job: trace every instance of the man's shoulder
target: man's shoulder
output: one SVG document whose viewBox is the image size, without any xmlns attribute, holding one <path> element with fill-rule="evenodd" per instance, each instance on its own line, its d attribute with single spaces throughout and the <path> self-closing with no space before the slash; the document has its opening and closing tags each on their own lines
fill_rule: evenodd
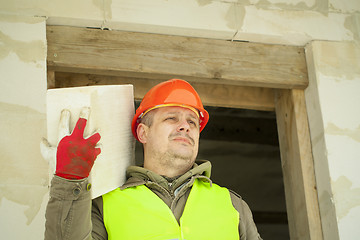
<svg viewBox="0 0 360 240">
<path fill-rule="evenodd" d="M 230 196 L 232 203 L 234 207 L 240 214 L 244 214 L 244 212 L 248 212 L 249 211 L 249 207 L 245 201 L 243 199 L 238 193 L 231 189 L 228 189 L 229 191 Z"/>
<path fill-rule="evenodd" d="M 228 189 L 231 196 L 233 196 L 233 197 L 238 199 L 242 199 L 241 195 L 234 191 L 235 190 L 229 189 Z"/>
</svg>

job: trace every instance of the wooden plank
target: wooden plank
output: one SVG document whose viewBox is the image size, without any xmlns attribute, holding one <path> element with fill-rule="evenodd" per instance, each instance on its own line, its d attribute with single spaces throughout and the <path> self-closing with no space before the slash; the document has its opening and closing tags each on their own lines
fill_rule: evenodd
<svg viewBox="0 0 360 240">
<path fill-rule="evenodd" d="M 276 90 L 275 104 L 282 164 L 284 181 L 285 194 L 286 200 L 290 234 L 291 239 L 323 239 L 317 193 L 309 131 L 305 101 L 304 90 Z"/>
<path fill-rule="evenodd" d="M 48 59 L 48 68 L 55 71 L 61 71 L 107 75 L 164 80 L 172 78 L 184 78 L 190 81 L 207 83 L 276 88 L 297 88 L 304 89 L 308 84 L 305 56 L 303 47 L 292 46 L 272 45 L 186 37 L 132 32 L 112 31 L 61 26 L 47 26 Z"/>
<path fill-rule="evenodd" d="M 199 94 L 202 100 L 204 105 L 211 106 L 216 106 L 251 109 L 256 110 L 273 111 L 275 110 L 274 103 L 274 96 L 273 89 L 267 88 L 262 88 L 238 86 L 233 86 L 218 84 L 209 84 L 198 82 L 193 82 L 189 81 Z M 135 99 L 140 100 L 152 86 L 154 86 L 160 82 L 159 80 L 113 76 L 109 76 L 88 74 L 81 74 L 58 72 L 56 74 L 56 87 L 71 87 L 93 85 L 127 84 L 134 84 L 134 95 Z"/>
<path fill-rule="evenodd" d="M 48 70 L 47 73 L 47 89 L 50 89 L 55 88 L 55 72 L 51 70 Z"/>
</svg>

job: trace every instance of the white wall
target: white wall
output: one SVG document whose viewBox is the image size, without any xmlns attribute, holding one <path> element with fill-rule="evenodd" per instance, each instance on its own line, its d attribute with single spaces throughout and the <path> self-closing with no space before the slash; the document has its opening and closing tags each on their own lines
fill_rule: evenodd
<svg viewBox="0 0 360 240">
<path fill-rule="evenodd" d="M 48 16 L 47 24 L 54 25 L 70 25 L 75 26 L 107 28 L 111 29 L 170 34 L 188 36 L 238 40 L 279 44 L 298 45 L 303 46 L 311 40 L 328 40 L 339 41 L 359 39 L 360 4 L 359 0 L 269 0 L 265 1 L 255 0 L 240 1 L 236 0 L 97 0 L 90 1 L 86 0 L 35 0 L 0 0 L 0 12 L 34 16 Z"/>
<path fill-rule="evenodd" d="M 46 133 L 45 110 L 46 76 L 46 53 L 45 18 L 12 16 L 0 15 L 0 130 L 1 134 L 0 141 L 0 230 L 3 239 L 42 239 L 44 230 L 44 210 L 48 196 L 48 166 L 41 156 L 39 148 L 39 141 Z"/>
<path fill-rule="evenodd" d="M 359 190 L 360 181 L 356 174 L 359 156 L 359 96 L 359 74 L 360 0 L 251 0 L 247 1 L 227 0 L 80 0 L 35 0 L 0 0 L 0 113 L 1 147 L 0 164 L 0 231 L 10 239 L 42 239 L 44 227 L 44 209 L 47 199 L 47 164 L 41 157 L 39 151 L 39 140 L 45 135 L 46 45 L 45 24 L 103 28 L 223 39 L 304 46 L 309 43 L 307 47 L 307 57 L 309 62 L 310 86 L 306 93 L 315 163 L 316 177 L 318 183 L 321 215 L 326 239 L 352 239 L 360 234 L 355 224 L 360 221 Z M 17 231 L 11 231 L 13 225 L 17 226 Z"/>
<path fill-rule="evenodd" d="M 359 224 L 360 220 L 360 177 L 359 173 L 360 165 L 360 80 L 360 44 L 345 42 L 324 42 L 314 41 L 307 46 L 307 52 L 310 75 L 310 84 L 306 91 L 306 98 L 313 150 L 321 216 L 324 230 L 325 239 L 336 239 L 338 229 L 340 239 L 357 239 L 360 234 Z"/>
</svg>

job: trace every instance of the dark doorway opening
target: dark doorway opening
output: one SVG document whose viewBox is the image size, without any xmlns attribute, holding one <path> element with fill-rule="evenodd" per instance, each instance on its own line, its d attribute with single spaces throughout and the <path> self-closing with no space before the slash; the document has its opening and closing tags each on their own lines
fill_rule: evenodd
<svg viewBox="0 0 360 240">
<path fill-rule="evenodd" d="M 212 173 L 212 180 L 218 184 L 231 189 L 238 193 L 249 205 L 253 213 L 254 220 L 263 239 L 267 239 L 286 240 L 290 239 L 289 234 L 287 219 L 284 187 L 277 130 L 276 117 L 275 112 L 216 107 L 206 107 L 210 115 L 210 121 L 204 130 L 201 134 L 198 158 L 210 160 L 213 166 Z"/>
</svg>

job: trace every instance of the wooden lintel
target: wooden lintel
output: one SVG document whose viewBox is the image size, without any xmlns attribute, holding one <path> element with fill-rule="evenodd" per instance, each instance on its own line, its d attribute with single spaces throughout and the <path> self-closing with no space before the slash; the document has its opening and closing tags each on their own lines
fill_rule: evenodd
<svg viewBox="0 0 360 240">
<path fill-rule="evenodd" d="M 306 109 L 304 91 L 295 89 L 293 90 L 276 90 L 275 105 L 282 165 L 283 171 L 285 193 L 290 234 L 290 239 L 323 239 L 316 185 L 314 170 L 314 166 L 310 141 L 310 136 Z"/>
<path fill-rule="evenodd" d="M 48 60 L 48 68 L 56 72 L 60 71 L 141 78 L 164 80 L 172 78 L 183 78 L 189 81 L 205 83 L 274 88 L 295 88 L 304 89 L 308 84 L 304 47 L 260 44 L 256 43 L 233 42 L 229 41 L 154 34 L 92 29 L 63 26 L 47 26 Z"/>
<path fill-rule="evenodd" d="M 217 84 L 206 84 L 199 82 L 190 82 L 200 96 L 204 105 L 211 106 L 216 106 L 251 109 L 255 110 L 274 111 L 274 90 L 269 88 L 250 87 L 240 86 L 233 86 Z M 72 73 L 56 72 L 56 87 L 72 87 L 92 85 L 103 85 L 130 84 L 134 85 L 134 97 L 138 100 L 142 99 L 148 90 L 160 82 L 159 80 L 113 76 L 109 76 L 88 74 L 78 74 Z"/>
</svg>

